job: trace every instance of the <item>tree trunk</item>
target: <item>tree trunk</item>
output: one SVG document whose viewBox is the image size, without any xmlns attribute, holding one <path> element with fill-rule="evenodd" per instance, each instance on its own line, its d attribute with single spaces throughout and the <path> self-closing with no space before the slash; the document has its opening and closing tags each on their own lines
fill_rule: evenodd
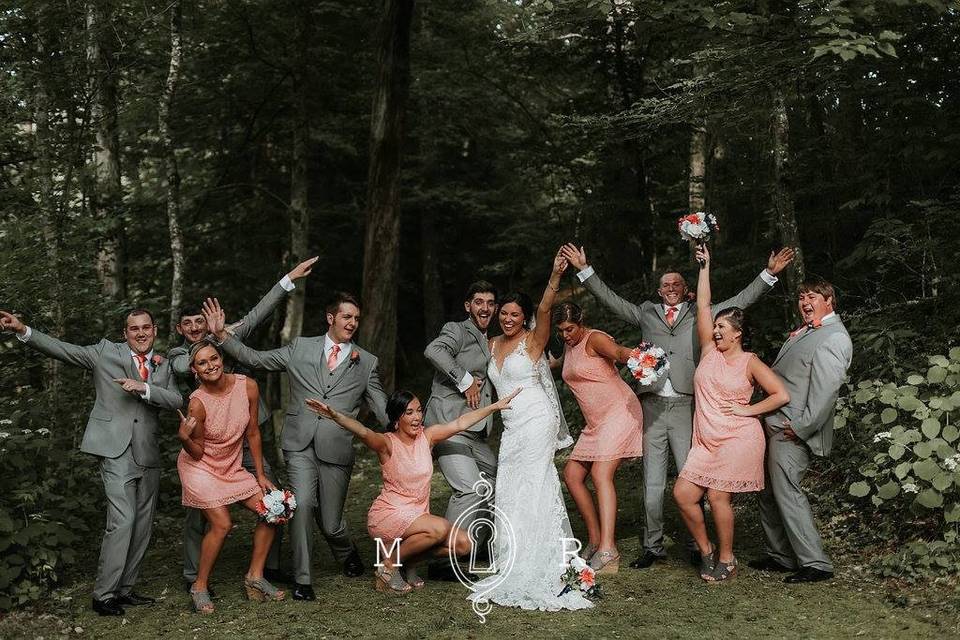
<svg viewBox="0 0 960 640">
<path fill-rule="evenodd" d="M 787 304 L 791 313 L 793 308 L 793 294 L 805 276 L 804 258 L 800 246 L 794 203 L 792 179 L 792 166 L 790 162 L 789 137 L 789 122 L 783 89 L 777 88 L 773 96 L 772 121 L 772 134 L 774 165 L 773 214 L 772 225 L 778 234 L 778 238 L 782 246 L 788 246 L 796 248 L 796 255 L 793 262 L 784 272 Z"/>
<path fill-rule="evenodd" d="M 445 320 L 441 278 L 438 266 L 437 250 L 439 245 L 439 241 L 436 231 L 436 226 L 432 215 L 425 211 L 421 211 L 420 218 L 421 255 L 422 272 L 424 335 L 425 341 L 431 340 L 437 335 Z"/>
<path fill-rule="evenodd" d="M 380 23 L 378 51 L 378 77 L 372 106 L 363 273 L 363 300 L 369 305 L 365 308 L 361 331 L 363 344 L 379 357 L 381 377 L 386 388 L 392 388 L 395 377 L 397 327 L 397 291 L 399 276 L 399 258 L 401 149 L 404 131 L 405 108 L 410 82 L 409 64 L 410 28 L 414 5 L 414 0 L 384 0 L 384 12 Z"/>
<path fill-rule="evenodd" d="M 96 147 L 92 155 L 95 185 L 90 191 L 90 204 L 95 217 L 103 223 L 103 233 L 98 251 L 97 271 L 104 294 L 115 300 L 122 300 L 126 295 L 123 262 L 123 236 L 124 232 L 117 110 L 117 77 L 112 67 L 113 59 L 108 20 L 102 15 L 99 3 L 91 1 L 86 5 L 87 59 L 91 81 L 91 123 L 96 133 Z"/>
<path fill-rule="evenodd" d="M 170 55 L 168 73 L 158 110 L 158 127 L 163 156 L 166 185 L 167 214 L 172 258 L 172 272 L 169 329 L 172 342 L 176 335 L 175 327 L 179 319 L 179 313 L 183 297 L 184 247 L 183 236 L 180 225 L 180 179 L 170 125 L 172 104 L 180 74 L 182 58 L 182 39 L 181 35 L 182 13 L 180 1 L 175 0 L 171 7 L 170 28 Z"/>
</svg>

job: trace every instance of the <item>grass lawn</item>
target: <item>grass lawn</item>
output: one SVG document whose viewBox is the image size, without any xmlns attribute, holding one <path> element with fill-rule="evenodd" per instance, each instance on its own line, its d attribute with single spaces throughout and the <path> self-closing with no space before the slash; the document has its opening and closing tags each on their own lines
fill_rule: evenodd
<svg viewBox="0 0 960 640">
<path fill-rule="evenodd" d="M 670 560 L 642 572 L 625 566 L 638 552 L 640 465 L 634 462 L 622 468 L 618 480 L 621 500 L 619 529 L 624 560 L 619 575 L 601 577 L 606 596 L 590 611 L 542 613 L 496 607 L 482 625 L 466 601 L 467 590 L 457 583 L 428 582 L 426 589 L 401 598 L 374 593 L 371 578 L 346 579 L 332 562 L 324 541 L 318 539 L 314 573 L 318 602 L 251 603 L 244 600 L 241 579 L 248 558 L 252 517 L 236 512 L 237 527 L 228 539 L 214 574 L 216 613 L 203 617 L 192 613 L 181 582 L 180 509 L 170 498 L 162 507 L 137 589 L 160 600 L 152 607 L 128 608 L 125 618 L 101 618 L 90 611 L 90 593 L 98 540 L 90 540 L 88 560 L 46 602 L 0 619 L 0 638 L 96 637 L 123 640 L 147 638 L 216 638 L 234 635 L 250 638 L 516 638 L 633 638 L 698 639 L 742 637 L 759 638 L 927 638 L 960 637 L 960 625 L 955 615 L 924 608 L 897 606 L 878 583 L 866 581 L 846 561 L 838 563 L 838 578 L 827 583 L 794 586 L 782 584 L 782 576 L 758 573 L 744 566 L 757 551 L 760 535 L 753 496 L 739 501 L 736 549 L 743 564 L 740 575 L 733 583 L 711 586 L 700 582 L 685 561 L 682 547 L 672 547 Z M 373 546 L 365 534 L 365 511 L 380 488 L 379 470 L 373 457 L 365 454 L 358 459 L 348 501 L 348 521 L 366 559 L 372 558 Z M 433 513 L 443 513 L 449 491 L 440 473 L 434 475 Z M 668 532 L 676 533 L 681 521 L 673 510 L 667 516 Z M 571 503 L 569 507 L 575 530 L 580 522 Z"/>
</svg>

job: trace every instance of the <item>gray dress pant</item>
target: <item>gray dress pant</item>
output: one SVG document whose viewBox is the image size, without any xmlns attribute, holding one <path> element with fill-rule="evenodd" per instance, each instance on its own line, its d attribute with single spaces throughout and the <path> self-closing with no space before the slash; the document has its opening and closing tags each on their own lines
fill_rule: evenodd
<svg viewBox="0 0 960 640">
<path fill-rule="evenodd" d="M 664 397 L 648 393 L 641 395 L 643 414 L 643 467 L 645 524 L 642 540 L 644 550 L 661 557 L 666 555 L 663 543 L 663 513 L 669 463 L 669 451 L 672 455 L 678 471 L 682 469 L 690 449 L 692 437 L 693 396 Z"/>
<path fill-rule="evenodd" d="M 823 548 L 809 503 L 801 487 L 801 482 L 809 466 L 811 452 L 805 443 L 787 440 L 780 430 L 768 429 L 765 487 L 760 494 L 760 511 L 761 523 L 765 533 L 767 555 L 780 564 L 789 568 L 810 567 L 826 571 L 833 571 L 832 565 Z"/>
<path fill-rule="evenodd" d="M 312 445 L 301 451 L 284 451 L 290 487 L 297 499 L 297 510 L 289 524 L 294 580 L 300 584 L 311 584 L 314 537 L 314 520 L 318 524 L 336 560 L 342 564 L 354 549 L 343 514 L 343 508 L 352 472 L 353 465 L 338 465 L 318 459 Z"/>
<path fill-rule="evenodd" d="M 143 467 L 135 460 L 130 446 L 117 458 L 100 458 L 100 472 L 107 504 L 106 523 L 102 541 L 93 595 L 94 599 L 101 600 L 129 594 L 135 584 L 150 540 L 159 487 L 160 469 L 156 467 Z"/>
<path fill-rule="evenodd" d="M 493 487 L 496 482 L 497 458 L 482 433 L 466 431 L 454 436 L 434 446 L 434 455 L 443 475 L 453 490 L 444 517 L 453 524 L 463 514 L 474 507 L 479 507 L 464 517 L 460 525 L 465 532 L 475 520 L 482 515 L 492 521 L 493 518 L 487 507 L 493 500 L 493 493 L 483 498 L 476 493 L 474 486 L 477 481 L 481 479 L 480 472 Z"/>
<path fill-rule="evenodd" d="M 183 548 L 183 579 L 191 583 L 196 580 L 202 539 L 208 529 L 208 523 L 201 509 L 187 508 L 184 523 Z M 283 531 L 282 527 L 278 527 L 271 547 L 265 562 L 265 569 L 280 570 L 280 550 Z M 249 447 L 244 441 L 242 461 L 243 468 L 255 476 L 255 468 Z M 278 488 L 277 481 L 270 464 L 264 456 L 263 462 L 265 475 Z"/>
</svg>

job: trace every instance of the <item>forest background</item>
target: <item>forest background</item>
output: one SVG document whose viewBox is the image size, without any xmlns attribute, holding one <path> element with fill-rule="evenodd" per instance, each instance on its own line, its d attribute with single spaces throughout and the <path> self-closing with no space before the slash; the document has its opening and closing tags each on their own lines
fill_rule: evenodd
<svg viewBox="0 0 960 640">
<path fill-rule="evenodd" d="M 413 0 L 61 1 L 22 0 L 0 8 L 0 308 L 17 310 L 27 323 L 78 344 L 119 337 L 124 309 L 146 305 L 159 317 L 161 351 L 177 342 L 171 324 L 179 307 L 215 294 L 235 319 L 300 259 L 320 255 L 313 273 L 253 341 L 262 349 L 325 331 L 323 304 L 333 290 L 358 291 L 365 303 L 359 343 L 379 356 L 386 385 L 426 394 L 432 373 L 421 352 L 445 320 L 462 319 L 462 292 L 477 277 L 539 296 L 558 245 L 580 243 L 601 276 L 629 300 L 653 299 L 659 272 L 676 267 L 692 278 L 696 270 L 675 222 L 686 211 L 712 211 L 722 226 L 714 245 L 717 295 L 732 294 L 756 275 L 772 249 L 795 245 L 801 253 L 775 290 L 753 308 L 754 349 L 768 361 L 796 322 L 794 287 L 807 275 L 831 279 L 856 349 L 849 382 L 840 398 L 838 448 L 811 473 L 809 488 L 828 541 L 860 550 L 871 573 L 881 579 L 954 589 L 960 564 L 960 355 L 956 222 L 960 217 L 960 6 L 940 0 L 767 0 L 706 3 L 684 0 Z M 76 450 L 93 394 L 86 374 L 44 359 L 5 335 L 0 347 L 0 610 L 40 600 L 96 548 L 103 514 L 94 463 Z M 585 303 L 592 321 L 628 343 L 640 336 L 602 310 L 568 276 L 562 295 Z M 263 376 L 271 407 L 282 410 L 285 382 L 281 376 Z M 161 509 L 178 510 L 176 473 L 166 475 Z M 565 409 L 575 426 L 583 421 L 568 394 Z M 176 446 L 172 423 L 165 445 L 172 461 Z M 267 454 L 277 460 L 276 429 Z"/>
</svg>

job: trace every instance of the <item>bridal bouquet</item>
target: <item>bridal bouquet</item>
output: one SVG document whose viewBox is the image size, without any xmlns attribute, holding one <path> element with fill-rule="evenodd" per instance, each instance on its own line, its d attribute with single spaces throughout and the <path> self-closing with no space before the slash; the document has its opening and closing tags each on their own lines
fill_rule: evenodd
<svg viewBox="0 0 960 640">
<path fill-rule="evenodd" d="M 663 349 L 651 343 L 641 342 L 639 346 L 632 350 L 626 364 L 633 377 L 643 386 L 650 386 L 662 378 L 669 370 L 669 362 Z"/>
<path fill-rule="evenodd" d="M 274 489 L 264 494 L 257 506 L 257 511 L 261 519 L 270 524 L 274 524 L 281 525 L 286 523 L 292 518 L 293 514 L 297 507 L 296 499 L 293 493 L 288 490 Z"/>
<path fill-rule="evenodd" d="M 701 212 L 696 212 L 682 217 L 678 221 L 678 225 L 680 233 L 683 239 L 687 241 L 693 241 L 701 244 L 709 240 L 711 235 L 719 231 L 718 223 L 715 216 L 712 214 Z"/>
<path fill-rule="evenodd" d="M 567 593 L 575 590 L 579 590 L 587 597 L 602 597 L 601 586 L 597 584 L 595 571 L 580 556 L 574 556 L 571 560 L 565 572 L 561 577 L 561 581 L 564 585 L 563 590 L 557 595 L 560 597 Z"/>
</svg>

